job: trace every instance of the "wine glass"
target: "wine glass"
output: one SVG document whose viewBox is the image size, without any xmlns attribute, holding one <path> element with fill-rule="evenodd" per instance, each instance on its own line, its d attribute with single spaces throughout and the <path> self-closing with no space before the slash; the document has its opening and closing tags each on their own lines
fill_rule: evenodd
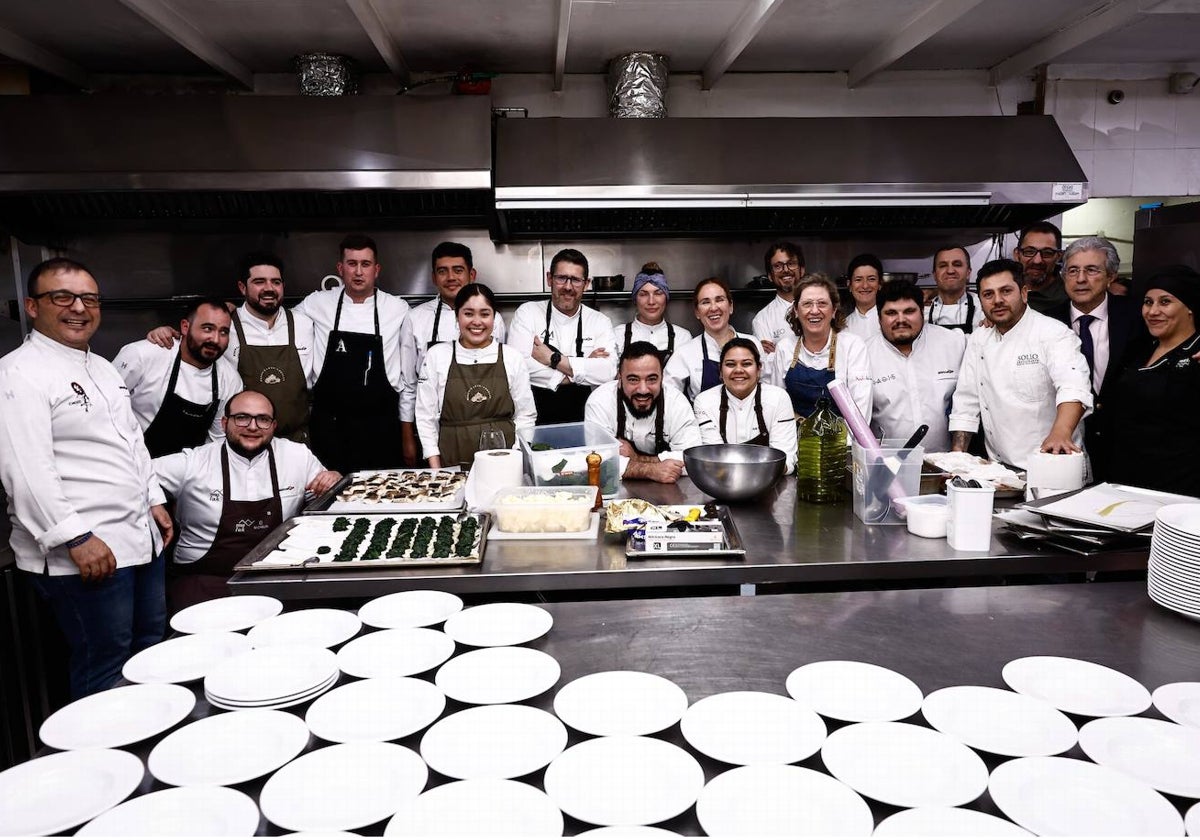
<svg viewBox="0 0 1200 840">
<path fill-rule="evenodd" d="M 506 449 L 507 445 L 504 433 L 502 430 L 488 428 L 481 432 L 479 440 L 479 450 L 482 451 L 498 449 Z"/>
</svg>

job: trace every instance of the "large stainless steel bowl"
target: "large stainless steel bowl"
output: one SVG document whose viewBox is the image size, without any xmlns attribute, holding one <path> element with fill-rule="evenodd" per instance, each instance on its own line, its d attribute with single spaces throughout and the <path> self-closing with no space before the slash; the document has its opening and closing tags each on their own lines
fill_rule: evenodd
<svg viewBox="0 0 1200 840">
<path fill-rule="evenodd" d="M 688 475 L 696 486 L 719 501 L 739 501 L 755 497 L 771 487 L 784 474 L 786 459 L 784 451 L 765 446 L 746 444 L 712 444 L 692 447 L 684 451 L 683 456 Z"/>
</svg>

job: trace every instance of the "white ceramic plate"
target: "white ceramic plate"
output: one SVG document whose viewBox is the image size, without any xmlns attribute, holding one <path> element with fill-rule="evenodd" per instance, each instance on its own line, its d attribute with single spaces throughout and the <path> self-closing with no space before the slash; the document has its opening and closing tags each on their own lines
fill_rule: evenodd
<svg viewBox="0 0 1200 840">
<path fill-rule="evenodd" d="M 1171 530 L 1194 537 L 1200 537 L 1200 504 L 1186 503 L 1162 506 L 1156 514 L 1156 521 L 1164 524 Z"/>
<path fill-rule="evenodd" d="M 1080 731 L 1079 744 L 1084 753 L 1096 763 L 1126 774 L 1164 793 L 1200 800 L 1200 731 L 1169 722 L 1142 717 L 1098 718 L 1085 724 Z"/>
<path fill-rule="evenodd" d="M 786 765 L 737 767 L 718 775 L 705 786 L 696 803 L 697 819 L 708 836 L 814 836 L 867 837 L 872 833 L 874 821 L 869 807 L 860 795 L 844 784 L 824 774 L 810 769 Z"/>
<path fill-rule="evenodd" d="M 415 590 L 389 594 L 369 601 L 360 608 L 357 616 L 368 626 L 384 629 L 426 627 L 443 622 L 451 615 L 463 610 L 463 601 L 458 596 L 445 592 L 430 590 Z"/>
<path fill-rule="evenodd" d="M 1200 837 L 1200 803 L 1196 803 L 1185 813 L 1185 826 L 1188 836 Z"/>
<path fill-rule="evenodd" d="M 122 670 L 123 677 L 133 683 L 186 683 L 202 679 L 217 663 L 249 649 L 250 645 L 245 635 L 232 632 L 214 632 L 179 636 L 156 644 L 137 653 L 127 661 Z"/>
<path fill-rule="evenodd" d="M 903 837 L 999 837 L 1030 836 L 1029 832 L 1008 821 L 986 813 L 962 808 L 928 807 L 900 811 L 882 820 L 874 831 L 874 836 Z"/>
<path fill-rule="evenodd" d="M 438 670 L 434 683 L 449 697 L 462 703 L 479 704 L 512 703 L 534 697 L 552 688 L 558 681 L 562 671 L 556 659 L 541 651 L 520 647 L 496 647 L 469 651 L 448 661 Z"/>
<path fill-rule="evenodd" d="M 552 628 L 553 618 L 546 610 L 532 605 L 517 603 L 496 603 L 472 607 L 450 615 L 444 625 L 444 631 L 457 642 L 475 647 L 510 646 L 523 644 L 545 635 Z"/>
<path fill-rule="evenodd" d="M 274 646 L 251 650 L 221 662 L 204 680 L 205 693 L 227 701 L 246 703 L 260 703 L 294 696 L 311 691 L 338 674 L 336 655 L 321 646 Z"/>
<path fill-rule="evenodd" d="M 477 837 L 484 836 L 533 837 L 562 837 L 564 825 L 563 814 L 549 797 L 541 791 L 527 784 L 507 780 L 479 779 L 445 784 L 423 793 L 410 805 L 391 819 L 385 829 L 384 836 L 430 837 L 435 836 Z"/>
<path fill-rule="evenodd" d="M 653 674 L 635 671 L 606 671 L 583 676 L 565 685 L 554 697 L 554 712 L 569 726 L 581 732 L 602 736 L 629 735 L 646 735 L 661 731 L 677 723 L 689 707 L 684 691 L 670 680 Z"/>
<path fill-rule="evenodd" d="M 1179 682 L 1164 685 L 1155 690 L 1152 695 L 1153 703 L 1166 717 L 1175 722 L 1191 728 L 1200 728 L 1200 682 Z"/>
<path fill-rule="evenodd" d="M 439 689 L 426 681 L 407 677 L 389 677 L 357 681 L 339 687 L 322 696 L 311 705 L 305 716 L 305 721 L 313 734 L 328 741 L 339 743 L 362 741 L 390 741 L 405 737 L 426 727 L 440 716 L 445 706 L 445 697 Z"/>
<path fill-rule="evenodd" d="M 208 703 L 217 708 L 228 710 L 255 709 L 264 709 L 271 710 L 289 708 L 315 699 L 323 694 L 335 685 L 339 678 L 336 673 L 326 681 L 306 692 L 282 698 L 256 702 L 240 702 L 228 700 L 206 693 L 205 698 Z"/>
<path fill-rule="evenodd" d="M 116 687 L 81 698 L 60 709 L 44 721 L 39 732 L 40 739 L 48 746 L 61 750 L 114 747 L 137 743 L 165 731 L 184 719 L 194 708 L 195 696 L 190 689 L 171 684 L 147 684 Z"/>
<path fill-rule="evenodd" d="M 79 830 L 75 836 L 122 836 L 145 837 L 181 836 L 207 836 L 249 837 L 254 835 L 259 825 L 259 811 L 253 800 L 244 793 L 224 787 L 186 787 L 161 790 L 127 801 L 94 819 Z"/>
<path fill-rule="evenodd" d="M 282 602 L 272 597 L 253 595 L 219 597 L 188 607 L 173 616 L 169 625 L 177 631 L 183 633 L 217 632 L 245 630 L 270 617 L 278 615 L 282 610 Z"/>
<path fill-rule="evenodd" d="M 1037 835 L 1074 836 L 1180 836 L 1183 832 L 1183 821 L 1177 809 L 1157 791 L 1114 770 L 1084 761 L 1059 757 L 1031 757 L 1012 760 L 1000 765 L 990 774 L 989 791 L 995 805 L 1017 824 Z"/>
<path fill-rule="evenodd" d="M 360 678 L 405 677 L 423 673 L 440 665 L 454 654 L 455 642 L 442 632 L 423 628 L 397 628 L 368 633 L 347 643 L 337 653 L 338 667 L 343 672 Z"/>
<path fill-rule="evenodd" d="M 381 821 L 410 806 L 426 784 L 428 772 L 424 762 L 410 749 L 391 743 L 354 743 L 335 745 L 307 753 L 279 770 L 264 784 L 259 799 L 261 811 L 275 826 L 294 831 L 340 831 L 363 827 Z"/>
<path fill-rule="evenodd" d="M 85 749 L 51 754 L 16 765 L 0 773 L 0 830 L 6 835 L 46 835 L 58 833 L 81 824 L 118 805 L 141 784 L 144 774 L 142 762 L 135 756 L 123 751 L 107 749 Z"/>
<path fill-rule="evenodd" d="M 786 687 L 789 694 L 803 705 L 822 715 L 837 720 L 854 722 L 893 721 L 907 718 L 920 709 L 922 698 L 921 690 L 908 678 L 892 670 L 865 662 L 838 660 L 828 660 L 808 664 L 794 670 L 787 676 Z"/>
<path fill-rule="evenodd" d="M 1032 656 L 1010 661 L 1002 670 L 1002 678 L 1014 691 L 1042 700 L 1067 713 L 1098 717 L 1137 714 L 1149 707 L 1151 700 L 1149 692 L 1137 681 L 1118 671 L 1089 661 L 1053 656 Z"/>
<path fill-rule="evenodd" d="M 492 705 L 467 709 L 448 716 L 431 726 L 421 739 L 420 755 L 432 769 L 453 779 L 512 779 L 540 770 L 561 754 L 567 743 L 567 730 L 559 720 L 547 712 L 524 705 Z"/>
<path fill-rule="evenodd" d="M 550 764 L 545 773 L 543 787 L 552 800 L 568 815 L 595 825 L 649 825 L 673 818 L 694 805 L 704 785 L 704 774 L 696 759 L 677 746 L 654 738 L 627 736 L 593 738 L 572 746 Z"/>
<path fill-rule="evenodd" d="M 1078 731 L 1068 717 L 1046 702 L 1007 690 L 978 686 L 955 686 L 934 691 L 923 700 L 922 711 L 927 722 L 934 728 L 973 748 L 998 755 L 1013 757 L 1056 755 L 1068 751 L 1078 741 Z"/>
<path fill-rule="evenodd" d="M 266 619 L 256 625 L 248 632 L 247 637 L 252 647 L 258 648 L 280 645 L 312 645 L 328 648 L 341 644 L 356 635 L 362 627 L 362 622 L 355 614 L 344 610 L 324 608 L 314 608 L 290 612 Z"/>
<path fill-rule="evenodd" d="M 309 742 L 310 733 L 303 721 L 295 715 L 279 711 L 254 709 L 212 715 L 194 722 L 166 736 L 151 751 L 148 761 L 149 772 L 157 779 L 167 784 L 177 786 L 235 785 L 267 775 L 293 759 L 303 751 Z"/>
<path fill-rule="evenodd" d="M 826 737 L 827 729 L 823 720 L 814 712 L 788 697 L 761 692 L 740 691 L 717 694 L 701 699 L 691 706 L 682 717 L 680 725 L 683 736 L 692 747 L 711 758 L 734 765 L 789 764 L 806 759 L 818 750 Z"/>
<path fill-rule="evenodd" d="M 987 788 L 988 774 L 983 761 L 970 749 L 947 735 L 921 726 L 890 722 L 872 722 L 847 726 L 830 734 L 821 749 L 821 755 L 827 769 L 835 777 L 863 795 L 884 803 L 904 807 L 941 806 L 959 806 L 974 800 Z"/>
<path fill-rule="evenodd" d="M 684 836 L 664 829 L 652 826 L 605 826 L 588 830 L 575 835 L 576 838 L 588 838 L 588 840 L 600 840 L 605 837 L 614 840 L 618 838 L 665 838 L 675 838 Z"/>
</svg>

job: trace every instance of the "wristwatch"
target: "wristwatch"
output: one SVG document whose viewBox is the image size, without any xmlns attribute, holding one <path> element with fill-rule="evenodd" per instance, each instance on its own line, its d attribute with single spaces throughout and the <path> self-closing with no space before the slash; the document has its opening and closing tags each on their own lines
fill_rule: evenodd
<svg viewBox="0 0 1200 840">
<path fill-rule="evenodd" d="M 552 370 L 557 368 L 562 359 L 562 353 L 556 350 L 550 355 L 549 366 Z"/>
</svg>

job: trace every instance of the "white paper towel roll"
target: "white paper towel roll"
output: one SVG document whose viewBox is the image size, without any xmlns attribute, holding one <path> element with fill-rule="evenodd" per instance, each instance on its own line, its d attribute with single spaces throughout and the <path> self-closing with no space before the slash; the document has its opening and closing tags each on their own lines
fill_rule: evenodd
<svg viewBox="0 0 1200 840">
<path fill-rule="evenodd" d="M 1082 453 L 1058 454 L 1035 452 L 1029 459 L 1027 471 L 1027 489 L 1039 491 L 1039 495 L 1049 495 L 1049 491 L 1061 493 L 1079 489 L 1083 486 L 1085 457 Z"/>
<path fill-rule="evenodd" d="M 482 450 L 476 453 L 466 487 L 466 498 L 468 506 L 473 509 L 485 508 L 489 506 L 496 491 L 506 487 L 520 486 L 524 484 L 523 465 L 523 457 L 520 451 L 506 449 Z"/>
</svg>

